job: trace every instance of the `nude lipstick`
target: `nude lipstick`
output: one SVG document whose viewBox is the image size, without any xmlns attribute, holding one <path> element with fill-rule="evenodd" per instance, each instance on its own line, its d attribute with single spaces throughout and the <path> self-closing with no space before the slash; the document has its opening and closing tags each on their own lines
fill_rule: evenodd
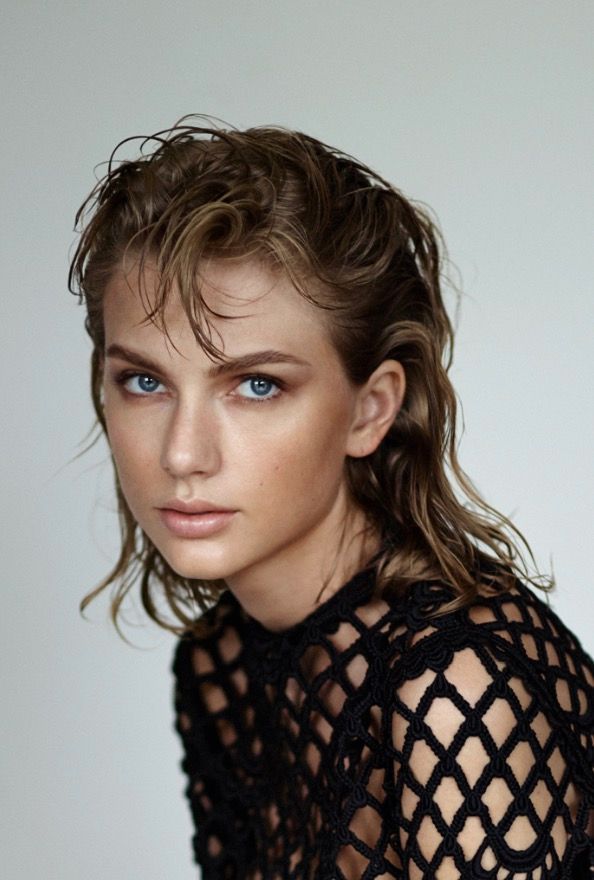
<svg viewBox="0 0 594 880">
<path fill-rule="evenodd" d="M 198 499 L 193 502 L 185 502 L 174 498 L 158 510 L 163 522 L 175 535 L 185 538 L 194 538 L 207 537 L 221 531 L 230 521 L 237 511 L 220 508 L 214 503 Z"/>
<path fill-rule="evenodd" d="M 212 511 L 201 513 L 187 514 L 173 509 L 159 509 L 161 519 L 165 524 L 175 535 L 185 538 L 194 538 L 207 537 L 219 533 L 230 521 L 237 511 Z"/>
</svg>

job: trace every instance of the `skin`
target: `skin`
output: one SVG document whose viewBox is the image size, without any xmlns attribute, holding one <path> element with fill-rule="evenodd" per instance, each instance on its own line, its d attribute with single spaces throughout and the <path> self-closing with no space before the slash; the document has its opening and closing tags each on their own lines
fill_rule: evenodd
<svg viewBox="0 0 594 880">
<path fill-rule="evenodd" d="M 177 353 L 159 327 L 147 321 L 134 273 L 125 276 L 121 269 L 113 275 L 104 292 L 105 351 L 115 342 L 158 362 L 160 371 L 149 371 L 117 356 L 105 358 L 103 393 L 108 438 L 124 495 L 135 519 L 173 569 L 186 578 L 224 579 L 247 613 L 273 632 L 287 629 L 312 612 L 326 576 L 331 579 L 318 601 L 324 601 L 353 575 L 379 548 L 377 536 L 360 534 L 365 522 L 362 512 L 354 508 L 347 495 L 344 474 L 345 456 L 366 456 L 376 449 L 392 423 L 404 399 L 405 377 L 402 365 L 394 360 L 384 360 L 362 388 L 349 384 L 318 309 L 297 292 L 286 276 L 274 275 L 262 264 L 253 260 L 233 264 L 212 261 L 201 274 L 207 280 L 203 295 L 213 309 L 238 318 L 230 321 L 208 315 L 215 332 L 212 339 L 228 358 L 272 347 L 306 360 L 309 365 L 269 364 L 213 378 L 205 375 L 212 362 L 196 340 L 175 290 L 166 305 L 165 322 Z M 189 501 L 199 498 L 238 511 L 223 530 L 209 537 L 189 539 L 176 536 L 164 524 L 157 509 L 173 498 Z M 351 517 L 343 552 L 335 561 L 341 526 L 346 512 Z M 144 278 L 151 308 L 155 277 L 148 268 Z M 117 385 L 118 374 L 136 369 L 138 374 Z M 259 374 L 285 382 L 285 388 L 258 379 Z"/>
</svg>

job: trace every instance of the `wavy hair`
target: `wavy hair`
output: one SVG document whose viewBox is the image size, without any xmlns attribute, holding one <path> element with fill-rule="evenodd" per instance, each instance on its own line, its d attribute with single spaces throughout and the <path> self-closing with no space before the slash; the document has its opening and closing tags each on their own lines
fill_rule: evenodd
<svg viewBox="0 0 594 880">
<path fill-rule="evenodd" d="M 107 438 L 102 399 L 102 367 L 104 354 L 103 293 L 112 274 L 132 255 L 141 281 L 147 260 L 157 267 L 158 284 L 154 310 L 146 315 L 168 335 L 163 313 L 172 285 L 176 284 L 196 339 L 212 359 L 223 357 L 208 332 L 208 307 L 200 290 L 200 270 L 204 260 L 259 257 L 273 270 L 285 272 L 301 295 L 318 308 L 350 382 L 361 386 L 384 359 L 399 360 L 406 372 L 406 398 L 377 450 L 363 458 L 345 458 L 345 479 L 353 506 L 364 511 L 368 527 L 383 537 L 376 570 L 376 591 L 403 594 L 414 581 L 438 581 L 452 588 L 455 598 L 433 613 L 440 615 L 472 603 L 481 582 L 498 591 L 510 590 L 517 576 L 548 592 L 554 588 L 554 578 L 530 577 L 518 542 L 522 543 L 535 563 L 529 543 L 513 523 L 485 501 L 458 462 L 456 434 L 457 400 L 448 372 L 453 359 L 454 331 L 440 290 L 447 256 L 442 236 L 427 207 L 412 200 L 357 159 L 306 134 L 273 125 L 242 130 L 214 123 L 212 117 L 197 117 L 208 125 L 184 124 L 196 117 L 190 114 L 165 131 L 141 138 L 140 155 L 132 160 L 115 160 L 118 149 L 136 137 L 119 142 L 111 155 L 106 172 L 76 212 L 75 231 L 81 234 L 69 268 L 68 287 L 86 306 L 85 328 L 92 341 L 91 393 L 98 424 Z M 113 570 L 80 602 L 80 610 L 110 584 L 115 585 L 109 612 L 118 632 L 118 613 L 124 598 L 139 576 L 144 610 L 157 624 L 175 633 L 206 631 L 203 616 L 227 587 L 225 581 L 179 577 L 136 523 L 121 489 L 112 455 L 121 533 L 121 552 Z M 168 622 L 157 607 L 156 595 L 162 596 L 179 624 Z M 447 473 L 466 499 L 459 500 Z"/>
</svg>

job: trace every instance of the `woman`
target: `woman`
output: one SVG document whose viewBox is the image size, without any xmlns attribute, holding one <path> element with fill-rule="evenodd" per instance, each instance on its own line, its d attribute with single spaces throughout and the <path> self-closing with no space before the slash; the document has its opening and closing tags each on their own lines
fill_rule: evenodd
<svg viewBox="0 0 594 880">
<path fill-rule="evenodd" d="M 588 878 L 594 868 L 594 662 L 534 588 L 549 592 L 555 581 L 529 577 L 513 535 L 531 549 L 515 526 L 482 499 L 456 460 L 456 396 L 448 377 L 454 336 L 440 290 L 443 242 L 428 214 L 365 165 L 309 136 L 279 128 L 228 129 L 179 124 L 152 137 L 153 150 L 110 168 L 77 213 L 81 237 L 71 266 L 69 288 L 85 299 L 92 352 L 92 401 L 113 456 L 123 547 L 115 570 L 80 603 L 82 608 L 111 582 L 119 585 L 111 608 L 114 624 L 124 596 L 139 574 L 144 607 L 151 618 L 178 635 L 174 659 L 176 727 L 183 745 L 189 805 L 195 822 L 194 855 L 204 878 Z M 446 474 L 446 465 L 471 504 L 459 501 Z M 167 622 L 156 603 L 164 598 L 177 623 Z"/>
</svg>

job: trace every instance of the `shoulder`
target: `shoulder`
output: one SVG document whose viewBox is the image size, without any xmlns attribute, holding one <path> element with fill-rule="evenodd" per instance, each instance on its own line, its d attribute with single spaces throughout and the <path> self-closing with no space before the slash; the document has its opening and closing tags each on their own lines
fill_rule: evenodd
<svg viewBox="0 0 594 880">
<path fill-rule="evenodd" d="M 417 712 L 418 708 L 432 706 L 432 719 L 447 726 L 465 719 L 470 728 L 487 725 L 491 736 L 499 743 L 514 730 L 516 735 L 528 736 L 531 730 L 544 743 L 548 729 L 558 727 L 567 741 L 574 742 L 590 762 L 594 764 L 594 663 L 575 636 L 547 604 L 519 580 L 512 592 L 480 595 L 471 605 L 429 620 L 427 614 L 453 598 L 453 590 L 437 585 L 420 585 L 411 591 L 407 612 L 406 645 L 393 666 L 389 696 L 403 713 Z"/>
<path fill-rule="evenodd" d="M 438 645 L 442 646 L 444 657 L 449 656 L 448 649 L 457 650 L 467 647 L 490 647 L 493 653 L 508 657 L 515 656 L 520 663 L 527 663 L 531 668 L 540 667 L 545 672 L 557 666 L 583 679 L 586 685 L 594 688 L 594 660 L 584 649 L 579 639 L 562 621 L 548 602 L 538 596 L 517 578 L 512 590 L 505 592 L 481 592 L 468 606 L 434 617 L 430 616 L 456 597 L 454 591 L 443 584 L 422 582 L 413 586 L 406 601 L 407 654 L 411 657 L 433 652 L 439 653 Z"/>
<path fill-rule="evenodd" d="M 444 878 L 461 876 L 456 866 L 463 865 L 471 877 L 484 868 L 483 858 L 508 870 L 513 863 L 525 871 L 566 862 L 573 851 L 584 847 L 589 814 L 591 831 L 594 825 L 594 769 L 594 665 L 579 643 L 549 607 L 522 584 L 511 593 L 483 596 L 470 606 L 428 621 L 425 613 L 454 598 L 451 590 L 425 584 L 411 590 L 406 623 L 406 646 L 391 670 L 387 722 L 393 759 L 398 821 L 407 830 L 399 844 L 407 857 L 426 868 L 430 877 L 441 866 Z M 434 826 L 424 825 L 429 814 L 444 841 L 436 850 Z"/>
</svg>

